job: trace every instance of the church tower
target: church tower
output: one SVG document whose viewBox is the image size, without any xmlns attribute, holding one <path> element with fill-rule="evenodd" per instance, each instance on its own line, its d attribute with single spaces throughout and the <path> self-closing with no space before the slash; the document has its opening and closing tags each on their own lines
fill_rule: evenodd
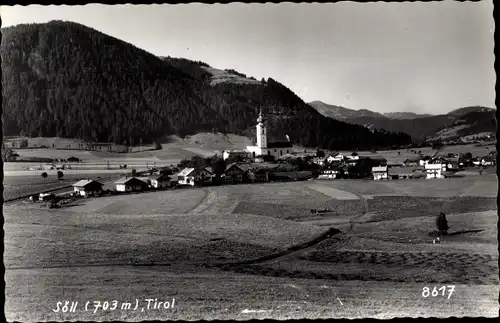
<svg viewBox="0 0 500 323">
<path fill-rule="evenodd" d="M 257 147 L 262 148 L 267 148 L 267 133 L 262 114 L 262 110 L 261 109 L 257 121 L 256 135 Z"/>
</svg>

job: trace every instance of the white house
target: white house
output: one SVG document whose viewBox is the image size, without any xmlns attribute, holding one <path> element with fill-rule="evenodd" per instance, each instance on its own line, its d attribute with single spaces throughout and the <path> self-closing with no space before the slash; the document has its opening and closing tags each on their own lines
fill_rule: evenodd
<svg viewBox="0 0 500 323">
<path fill-rule="evenodd" d="M 372 167 L 372 172 L 374 180 L 377 180 L 388 179 L 388 171 L 387 166 L 381 166 L 377 167 Z"/>
<path fill-rule="evenodd" d="M 149 185 L 153 188 L 157 188 L 155 189 L 170 187 L 171 185 L 171 178 L 168 176 L 164 174 L 159 174 L 161 175 L 157 175 L 149 176 L 148 179 Z"/>
<path fill-rule="evenodd" d="M 342 154 L 338 153 L 337 154 L 333 154 L 327 157 L 326 160 L 329 163 L 336 162 L 340 162 L 344 160 L 344 156 Z"/>
<path fill-rule="evenodd" d="M 429 163 L 425 164 L 425 169 L 427 176 L 426 178 L 428 179 L 437 178 L 444 178 L 443 174 L 443 171 L 446 171 L 446 165 L 440 164 L 432 164 Z"/>
<path fill-rule="evenodd" d="M 262 115 L 262 111 L 260 111 L 259 116 L 257 120 L 256 131 L 256 146 L 247 146 L 246 149 L 252 156 L 254 158 L 261 155 L 270 155 L 276 158 L 292 152 L 292 145 L 289 139 L 288 135 L 286 135 L 286 140 L 274 141 L 268 141 L 267 133 L 267 129 Z"/>
<path fill-rule="evenodd" d="M 313 163 L 318 165 L 323 166 L 324 164 L 325 158 L 323 157 L 314 157 L 312 160 Z"/>
<path fill-rule="evenodd" d="M 213 174 L 206 169 L 185 168 L 177 174 L 178 180 L 178 185 L 189 185 L 193 186 L 197 183 L 206 183 L 212 181 Z"/>
<path fill-rule="evenodd" d="M 74 192 L 81 196 L 97 195 L 98 194 L 102 191 L 103 184 L 99 182 L 92 180 L 88 179 L 86 180 L 81 180 L 76 183 L 72 185 L 74 189 Z"/>
<path fill-rule="evenodd" d="M 120 192 L 127 192 L 140 191 L 144 190 L 147 186 L 146 182 L 143 181 L 135 177 L 124 177 L 126 178 L 122 178 L 115 182 L 116 186 L 116 190 Z"/>
<path fill-rule="evenodd" d="M 328 170 L 323 170 L 319 176 L 318 175 L 318 179 L 337 179 L 339 175 L 340 171 L 337 169 L 326 169 Z"/>
</svg>

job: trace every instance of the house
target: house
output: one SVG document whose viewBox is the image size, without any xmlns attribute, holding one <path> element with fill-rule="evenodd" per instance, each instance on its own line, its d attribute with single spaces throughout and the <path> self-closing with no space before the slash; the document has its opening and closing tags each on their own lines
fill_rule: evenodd
<svg viewBox="0 0 500 323">
<path fill-rule="evenodd" d="M 495 163 L 495 158 L 494 158 L 491 156 L 486 156 L 482 158 L 481 159 L 480 164 L 483 166 L 493 166 Z"/>
<path fill-rule="evenodd" d="M 419 166 L 417 165 L 423 166 L 423 164 L 420 164 L 421 159 L 419 158 L 410 158 L 408 159 L 407 159 L 403 162 L 404 166 Z"/>
<path fill-rule="evenodd" d="M 81 161 L 79 158 L 73 157 L 69 157 L 68 159 L 67 157 L 67 162 L 75 162 L 77 163 Z"/>
<path fill-rule="evenodd" d="M 257 167 L 250 170 L 249 170 L 247 175 L 250 182 L 268 182 L 269 180 L 269 170 L 265 168 L 261 168 Z"/>
<path fill-rule="evenodd" d="M 324 165 L 325 159 L 324 157 L 315 157 L 311 159 L 312 163 L 322 166 Z"/>
<path fill-rule="evenodd" d="M 421 158 L 420 156 L 419 162 L 419 166 L 424 166 L 432 160 L 433 159 L 429 156 L 422 156 Z"/>
<path fill-rule="evenodd" d="M 225 181 L 231 183 L 239 183 L 243 182 L 245 171 L 240 165 L 236 163 L 229 164 L 226 168 L 224 175 Z"/>
<path fill-rule="evenodd" d="M 425 169 L 420 166 L 406 166 L 404 167 L 392 167 L 388 169 L 388 177 L 394 179 L 407 179 L 419 177 L 423 176 L 423 170 Z"/>
<path fill-rule="evenodd" d="M 224 160 L 228 159 L 230 157 L 243 160 L 249 158 L 249 152 L 244 150 L 226 150 L 222 152 L 222 156 Z"/>
<path fill-rule="evenodd" d="M 247 146 L 246 150 L 254 159 L 256 156 L 267 155 L 273 156 L 277 158 L 286 154 L 291 153 L 293 146 L 290 141 L 290 139 L 287 134 L 277 136 L 271 140 L 269 140 L 267 130 L 263 116 L 262 112 L 261 110 L 257 119 L 256 132 L 256 146 Z"/>
<path fill-rule="evenodd" d="M 318 177 L 318 179 L 338 179 L 340 176 L 340 168 L 333 168 L 329 169 L 323 169 Z"/>
<path fill-rule="evenodd" d="M 147 177 L 150 187 L 157 189 L 171 187 L 171 179 L 168 175 L 162 174 L 158 175 L 154 175 Z"/>
<path fill-rule="evenodd" d="M 122 178 L 115 182 L 116 186 L 116 191 L 121 192 L 135 192 L 142 191 L 148 187 L 146 186 L 148 186 L 146 182 L 135 177 L 124 177 L 126 178 Z"/>
<path fill-rule="evenodd" d="M 51 193 L 40 193 L 39 196 L 39 200 L 42 201 L 47 201 L 51 200 L 55 198 L 55 194 Z"/>
<path fill-rule="evenodd" d="M 177 174 L 178 180 L 178 185 L 189 185 L 193 186 L 197 184 L 203 184 L 212 183 L 213 173 L 204 168 L 199 169 L 191 168 L 186 168 Z"/>
<path fill-rule="evenodd" d="M 338 153 L 334 154 L 330 154 L 326 159 L 327 163 L 340 162 L 344 160 L 344 156 L 342 154 Z"/>
<path fill-rule="evenodd" d="M 92 180 L 88 179 L 86 180 L 81 180 L 72 185 L 75 193 L 81 196 L 88 196 L 99 195 L 102 191 L 103 184 L 99 182 Z"/>
<path fill-rule="evenodd" d="M 442 173 L 444 167 L 444 172 L 446 169 L 445 165 L 441 164 L 431 164 L 429 163 L 425 165 L 426 177 L 427 179 L 438 178 L 442 178 L 444 177 Z"/>
<path fill-rule="evenodd" d="M 387 166 L 374 166 L 376 167 L 372 167 L 372 169 L 373 179 L 376 180 L 388 179 L 388 170 Z"/>
<path fill-rule="evenodd" d="M 460 168 L 460 162 L 459 157 L 454 156 L 452 157 L 445 158 L 447 159 L 446 169 L 451 171 L 456 170 L 458 171 Z"/>
</svg>

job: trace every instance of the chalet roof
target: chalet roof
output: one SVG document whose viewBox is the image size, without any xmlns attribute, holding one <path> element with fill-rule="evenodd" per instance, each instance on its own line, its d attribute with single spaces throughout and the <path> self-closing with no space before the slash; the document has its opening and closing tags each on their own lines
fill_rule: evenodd
<svg viewBox="0 0 500 323">
<path fill-rule="evenodd" d="M 372 167 L 372 172 L 386 172 L 388 168 L 386 167 L 388 166 L 374 166 L 376 167 Z"/>
<path fill-rule="evenodd" d="M 77 187 L 85 187 L 91 185 L 96 185 L 103 186 L 103 184 L 99 182 L 92 180 L 89 179 L 85 180 L 81 180 L 72 185 L 72 186 Z"/>
<path fill-rule="evenodd" d="M 184 168 L 184 169 L 180 171 L 177 175 L 180 176 L 189 176 L 189 174 L 190 174 L 196 169 L 192 168 Z"/>
<path fill-rule="evenodd" d="M 245 163 L 232 163 L 228 165 L 227 164 L 226 171 L 233 167 L 235 167 L 239 169 L 244 172 L 245 172 L 252 169 L 256 168 L 256 166 L 251 164 Z"/>
<path fill-rule="evenodd" d="M 211 173 L 214 173 L 213 167 L 212 166 L 208 166 L 204 168 L 205 170 Z"/>
<path fill-rule="evenodd" d="M 145 184 L 145 182 L 135 177 L 123 177 L 113 183 L 118 184 L 131 184 L 138 183 L 142 185 L 143 184 Z"/>
</svg>

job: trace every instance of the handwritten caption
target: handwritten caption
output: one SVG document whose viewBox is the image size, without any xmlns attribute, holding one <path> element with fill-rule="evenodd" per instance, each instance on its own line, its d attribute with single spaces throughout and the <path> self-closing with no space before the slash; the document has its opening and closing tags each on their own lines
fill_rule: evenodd
<svg viewBox="0 0 500 323">
<path fill-rule="evenodd" d="M 143 312 L 146 310 L 173 310 L 175 307 L 175 298 L 167 300 L 161 301 L 155 298 L 155 299 L 150 298 L 141 300 L 137 299 L 130 302 L 125 302 L 116 300 L 106 301 L 102 301 L 98 300 L 82 302 L 76 301 L 60 301 L 56 303 L 56 307 L 52 311 L 56 313 L 64 313 L 89 312 L 96 314 L 99 312 L 106 312 L 119 310 L 124 311 L 139 311 Z"/>
<path fill-rule="evenodd" d="M 452 294 L 455 290 L 455 285 L 450 285 L 448 286 L 444 286 L 440 287 L 434 286 L 431 291 L 431 288 L 426 286 L 424 288 L 423 286 L 422 297 L 426 298 L 430 296 L 432 297 L 445 296 L 446 291 L 448 288 L 448 295 L 447 299 L 451 299 L 450 298 Z"/>
</svg>

